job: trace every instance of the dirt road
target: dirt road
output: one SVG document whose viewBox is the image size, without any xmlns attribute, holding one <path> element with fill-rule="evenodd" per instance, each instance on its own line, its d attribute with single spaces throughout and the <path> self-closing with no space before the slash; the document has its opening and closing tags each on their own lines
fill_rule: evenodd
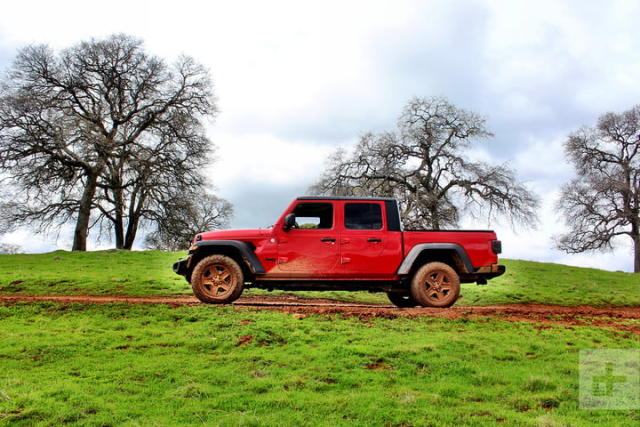
<svg viewBox="0 0 640 427">
<path fill-rule="evenodd" d="M 379 318 L 416 317 L 423 316 L 453 319 L 464 318 L 497 318 L 509 321 L 519 321 L 539 323 L 542 329 L 553 323 L 570 327 L 591 325 L 605 327 L 640 335 L 640 307 L 597 308 L 589 306 L 566 306 L 523 304 L 517 304 L 486 306 L 456 306 L 446 309 L 418 308 L 401 309 L 390 305 L 378 305 L 342 302 L 324 299 L 305 299 L 289 297 L 249 297 L 241 298 L 232 304 L 235 309 L 272 310 L 289 313 L 299 318 L 311 315 L 331 315 L 354 316 L 362 319 Z M 203 305 L 193 296 L 177 297 L 131 297 L 109 296 L 40 296 L 6 295 L 0 297 L 0 304 L 10 304 L 20 302 L 96 303 L 165 304 L 173 306 Z"/>
</svg>

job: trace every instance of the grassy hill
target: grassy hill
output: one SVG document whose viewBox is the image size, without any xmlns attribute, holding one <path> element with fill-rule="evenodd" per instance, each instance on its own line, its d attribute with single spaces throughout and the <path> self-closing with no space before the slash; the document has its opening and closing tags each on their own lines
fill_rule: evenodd
<svg viewBox="0 0 640 427">
<path fill-rule="evenodd" d="M 174 274 L 171 269 L 171 264 L 185 254 L 154 251 L 135 252 L 110 250 L 83 253 L 60 251 L 42 254 L 0 255 L 0 294 L 62 295 L 66 294 L 146 296 L 171 296 L 191 293 L 190 287 L 183 278 Z M 489 282 L 487 286 L 468 284 L 463 285 L 462 298 L 457 305 L 483 305 L 513 303 L 538 303 L 542 304 L 611 306 L 640 306 L 640 275 L 583 268 L 547 263 L 505 259 L 501 261 L 507 266 L 507 274 Z M 352 301 L 388 303 L 385 295 L 362 292 L 295 292 L 298 297 L 310 297 L 331 298 Z M 248 290 L 246 295 L 269 294 L 260 290 Z"/>
<path fill-rule="evenodd" d="M 14 303 L 0 306 L 0 425 L 180 425 L 187 424 L 261 426 L 300 425 L 338 426 L 363 425 L 376 426 L 461 425 L 484 426 L 639 425 L 640 412 L 631 410 L 586 410 L 579 407 L 580 350 L 599 348 L 638 349 L 637 335 L 594 325 L 574 327 L 486 318 L 443 319 L 422 317 L 393 319 L 332 316 L 301 317 L 279 312 L 212 306 L 169 307 L 165 305 Z M 178 295 L 191 293 L 188 284 L 169 269 L 180 253 L 111 251 L 76 253 L 58 251 L 49 254 L 0 256 L 0 294 Z M 516 302 L 640 305 L 639 276 L 533 262 L 505 260 L 509 273 L 486 286 L 464 285 L 462 304 L 488 304 Z M 317 296 L 386 302 L 386 296 L 357 292 L 297 293 L 301 296 Z"/>
</svg>

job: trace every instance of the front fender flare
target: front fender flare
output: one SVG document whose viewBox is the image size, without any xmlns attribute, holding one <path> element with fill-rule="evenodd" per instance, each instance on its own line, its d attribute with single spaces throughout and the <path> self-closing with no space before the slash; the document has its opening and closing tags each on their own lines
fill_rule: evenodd
<svg viewBox="0 0 640 427">
<path fill-rule="evenodd" d="M 463 273 L 471 273 L 475 270 L 466 252 L 460 245 L 453 243 L 425 243 L 423 244 L 418 244 L 411 249 L 398 269 L 397 274 L 400 275 L 408 275 L 410 272 L 416 260 L 420 254 L 426 251 L 452 251 L 456 253 L 462 263 L 465 270 Z"/>
<path fill-rule="evenodd" d="M 248 243 L 234 240 L 202 240 L 195 243 L 189 251 L 189 254 L 195 254 L 201 248 L 232 248 L 239 253 L 253 274 L 264 274 L 265 270 L 262 264 L 256 255 L 252 247 Z"/>
</svg>

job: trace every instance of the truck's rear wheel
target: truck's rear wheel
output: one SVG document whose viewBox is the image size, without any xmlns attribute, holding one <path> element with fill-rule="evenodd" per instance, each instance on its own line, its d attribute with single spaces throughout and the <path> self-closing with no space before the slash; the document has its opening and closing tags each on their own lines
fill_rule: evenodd
<svg viewBox="0 0 640 427">
<path fill-rule="evenodd" d="M 388 299 L 395 305 L 400 308 L 405 308 L 414 307 L 419 305 L 411 296 L 409 293 L 395 292 L 387 292 Z"/>
<path fill-rule="evenodd" d="M 191 275 L 191 282 L 193 291 L 196 297 L 201 301 L 206 303 L 221 304 L 230 303 L 239 298 L 243 291 L 244 279 L 242 270 L 235 260 L 225 255 L 211 255 L 200 260 L 194 269 Z"/>
<path fill-rule="evenodd" d="M 411 295 L 414 300 L 421 305 L 427 307 L 436 307 L 443 308 L 452 306 L 456 301 L 460 294 L 460 280 L 458 275 L 454 269 L 447 264 L 440 262 L 431 262 L 422 266 L 415 274 L 411 283 Z"/>
</svg>

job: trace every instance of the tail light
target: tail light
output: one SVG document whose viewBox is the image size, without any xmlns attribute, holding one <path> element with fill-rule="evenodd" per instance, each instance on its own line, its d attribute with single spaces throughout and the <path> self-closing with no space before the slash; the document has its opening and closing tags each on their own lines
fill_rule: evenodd
<svg viewBox="0 0 640 427">
<path fill-rule="evenodd" d="M 500 254 L 502 251 L 502 244 L 500 240 L 494 240 L 491 242 L 491 246 L 492 250 L 495 254 Z"/>
</svg>

